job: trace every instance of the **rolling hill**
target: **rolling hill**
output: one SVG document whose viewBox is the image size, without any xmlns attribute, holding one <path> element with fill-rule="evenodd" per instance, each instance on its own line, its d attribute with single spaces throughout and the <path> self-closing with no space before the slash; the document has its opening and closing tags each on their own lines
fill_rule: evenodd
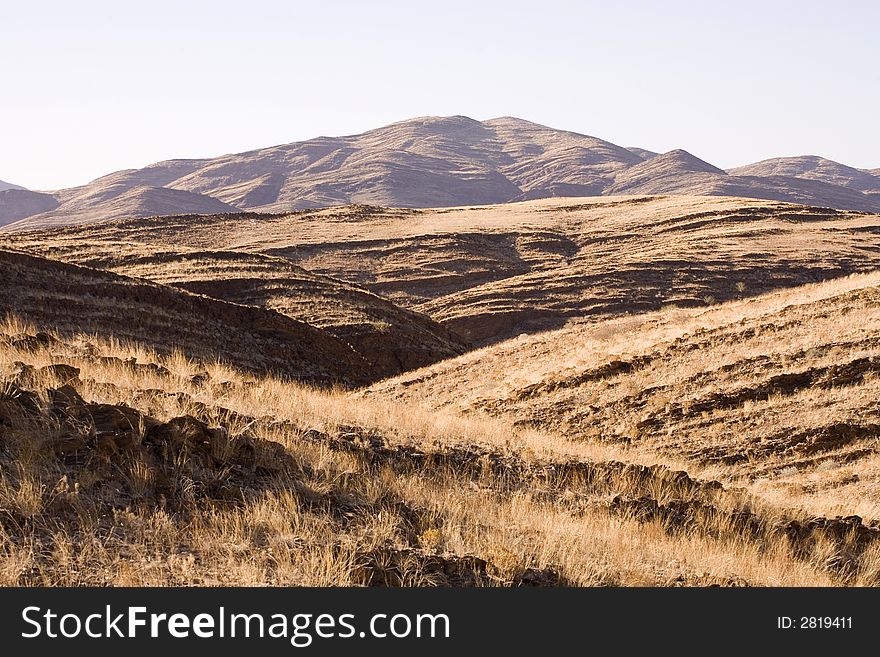
<svg viewBox="0 0 880 657">
<path fill-rule="evenodd" d="M 53 195 L 16 188 L 10 188 L 0 191 L 0 227 L 34 215 L 42 215 L 56 209 L 59 205 L 59 201 Z"/>
<path fill-rule="evenodd" d="M 480 122 L 463 116 L 416 118 L 346 137 L 323 137 L 209 159 L 169 160 L 140 169 L 116 172 L 80 187 L 49 193 L 59 204 L 54 208 L 20 204 L 6 218 L 7 229 L 23 229 L 58 224 L 85 223 L 109 218 L 247 211 L 282 213 L 302 209 L 358 204 L 418 208 L 495 204 L 551 197 L 576 197 L 624 194 L 708 194 L 767 199 L 860 211 L 880 211 L 876 175 L 817 158 L 788 158 L 755 164 L 725 172 L 680 149 L 660 155 L 641 148 L 624 148 L 598 138 L 544 126 L 507 116 Z"/>
<path fill-rule="evenodd" d="M 92 184 L 74 194 L 62 195 L 51 210 L 32 216 L 24 221 L 27 227 L 34 228 L 83 223 L 90 223 L 96 216 L 105 219 L 186 213 L 201 214 L 236 212 L 236 208 L 211 197 L 176 189 L 142 186 L 130 187 L 122 182 L 108 185 Z"/>
<path fill-rule="evenodd" d="M 880 342 L 876 339 L 880 312 L 880 275 L 871 272 L 702 309 L 678 309 L 612 319 L 589 326 L 580 325 L 518 338 L 377 384 L 362 393 L 368 397 L 473 416 L 490 416 L 579 442 L 613 444 L 684 460 L 691 475 L 716 478 L 784 506 L 798 506 L 819 517 L 837 514 L 877 519 L 880 514 L 878 437 L 880 433 L 880 410 L 875 402 L 880 372 Z"/>
<path fill-rule="evenodd" d="M 355 360 L 348 354 L 339 361 L 338 368 L 352 367 L 351 376 L 339 376 L 339 382 L 345 384 L 364 382 L 362 368 L 368 369 L 372 378 L 383 378 L 460 354 L 467 346 L 462 339 L 425 315 L 399 307 L 390 301 L 347 283 L 324 276 L 313 274 L 283 259 L 262 254 L 189 248 L 175 239 L 160 248 L 155 240 L 122 239 L 119 233 L 109 239 L 97 226 L 84 228 L 30 233 L 25 235 L 65 235 L 61 241 L 46 240 L 42 247 L 17 240 L 10 242 L 16 248 L 25 247 L 33 253 L 44 253 L 71 263 L 114 272 L 122 276 L 158 283 L 172 297 L 175 288 L 241 306 L 255 307 L 296 320 L 310 330 L 316 329 L 339 341 L 343 352 L 354 350 Z M 126 336 L 136 341 L 153 343 L 149 335 L 138 333 L 140 326 L 133 326 Z M 77 244 L 75 252 L 65 252 L 70 239 Z M 79 314 L 84 323 L 87 311 Z M 80 331 L 93 324 L 81 324 Z M 107 326 L 106 319 L 96 323 Z"/>
<path fill-rule="evenodd" d="M 41 328 L 66 334 L 93 333 L 137 344 L 149 344 L 150 348 L 167 355 L 181 351 L 191 358 L 224 362 L 246 371 L 268 374 L 315 384 L 362 384 L 374 376 L 363 358 L 346 343 L 319 329 L 272 311 L 225 302 L 143 280 L 10 251 L 0 251 L 0 269 L 5 284 L 0 287 L 0 313 L 26 314 L 28 321 Z"/>
<path fill-rule="evenodd" d="M 880 179 L 876 170 L 872 172 L 858 169 L 818 156 L 800 156 L 802 157 L 776 158 L 732 169 L 727 172 L 737 176 L 773 177 L 780 176 L 808 179 L 850 188 L 862 192 L 880 192 Z"/>
<path fill-rule="evenodd" d="M 572 199 L 549 199 L 471 208 L 401 210 L 362 206 L 302 211 L 290 214 L 234 214 L 133 219 L 41 231 L 4 233 L 0 244 L 41 256 L 147 278 L 231 301 L 275 309 L 353 341 L 379 339 L 375 327 L 393 326 L 385 347 L 400 343 L 399 357 L 414 366 L 453 355 L 458 335 L 464 343 L 487 344 L 515 336 L 623 314 L 654 311 L 666 306 L 700 306 L 879 268 L 880 254 L 875 238 L 880 228 L 880 216 L 747 199 L 709 196 L 628 196 Z"/>
</svg>

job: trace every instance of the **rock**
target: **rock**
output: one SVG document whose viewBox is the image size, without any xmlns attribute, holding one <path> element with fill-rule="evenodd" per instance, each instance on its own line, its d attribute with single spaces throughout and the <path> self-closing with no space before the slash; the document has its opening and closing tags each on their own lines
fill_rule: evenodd
<svg viewBox="0 0 880 657">
<path fill-rule="evenodd" d="M 31 352 L 36 351 L 42 348 L 46 348 L 58 342 L 54 337 L 47 333 L 39 331 L 36 335 L 20 334 L 9 337 L 6 341 L 9 346 L 19 350 Z"/>
<path fill-rule="evenodd" d="M 14 383 L 0 384 L 0 426 L 14 426 L 17 422 L 40 415 L 41 410 L 39 399 L 34 393 L 23 389 Z"/>
<path fill-rule="evenodd" d="M 194 375 L 189 378 L 189 382 L 193 387 L 200 388 L 207 384 L 210 380 L 210 375 L 206 372 L 201 372 Z"/>
<path fill-rule="evenodd" d="M 149 374 L 166 377 L 171 375 L 171 371 L 161 365 L 154 363 L 138 363 L 136 358 L 133 357 L 125 359 L 109 356 L 101 356 L 94 359 L 96 362 L 106 366 L 115 367 L 128 370 L 140 374 Z"/>
<path fill-rule="evenodd" d="M 14 365 L 14 372 L 13 381 L 20 386 L 31 388 L 55 384 L 63 386 L 79 382 L 80 369 L 66 364 L 55 364 L 38 368 L 17 361 Z"/>
</svg>

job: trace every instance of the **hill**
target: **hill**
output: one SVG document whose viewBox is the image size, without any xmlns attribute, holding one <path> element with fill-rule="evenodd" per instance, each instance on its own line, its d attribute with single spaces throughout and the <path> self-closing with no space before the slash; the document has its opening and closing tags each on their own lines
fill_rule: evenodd
<svg viewBox="0 0 880 657">
<path fill-rule="evenodd" d="M 880 275 L 872 272 L 702 309 L 677 309 L 613 319 L 589 326 L 577 325 L 533 336 L 524 336 L 374 385 L 362 394 L 369 398 L 454 412 L 476 418 L 487 416 L 588 444 L 614 445 L 682 460 L 691 476 L 714 478 L 781 506 L 801 508 L 816 516 L 843 515 L 877 519 L 880 509 L 877 441 L 880 411 L 874 401 L 880 385 L 880 344 L 876 337 L 880 322 Z"/>
<path fill-rule="evenodd" d="M 10 224 L 30 216 L 50 212 L 59 206 L 59 202 L 53 195 L 15 188 L 0 190 L 0 227 Z"/>
<path fill-rule="evenodd" d="M 880 263 L 874 239 L 880 216 L 737 198 L 669 196 L 629 196 L 579 199 L 550 199 L 473 208 L 398 210 L 359 206 L 274 215 L 243 214 L 136 219 L 44 231 L 7 233 L 0 243 L 39 255 L 150 278 L 235 301 L 275 308 L 313 324 L 343 333 L 370 324 L 401 326 L 401 343 L 415 344 L 403 335 L 421 335 L 440 358 L 454 354 L 441 348 L 450 330 L 468 342 L 486 344 L 517 335 L 555 328 L 571 321 L 591 321 L 620 314 L 652 311 L 668 305 L 699 306 L 875 269 Z M 337 282 L 316 293 L 314 275 L 346 282 L 352 304 L 336 311 L 334 302 L 321 302 Z M 354 285 L 420 315 L 421 319 L 397 314 L 378 303 L 364 305 L 366 299 L 349 289 Z M 427 336 L 425 314 L 435 323 Z M 341 319 L 339 313 L 351 313 L 351 320 Z"/>
<path fill-rule="evenodd" d="M 850 167 L 828 159 L 816 156 L 799 156 L 801 157 L 775 158 L 729 170 L 728 173 L 738 176 L 774 177 L 778 176 L 808 179 L 850 188 L 862 192 L 880 192 L 880 176 L 875 172 L 870 172 Z"/>
<path fill-rule="evenodd" d="M 538 200 L 481 207 L 403 210 L 361 205 L 276 214 L 236 213 L 121 219 L 79 226 L 4 233 L 0 242 L 0 311 L 11 316 L 0 327 L 0 537 L 0 584 L 270 584 L 404 586 L 713 585 L 877 585 L 880 581 L 880 470 L 877 466 L 880 304 L 877 246 L 880 216 L 750 199 L 707 196 L 620 196 Z M 703 175 L 722 175 L 682 153 L 661 160 Z M 457 334 L 485 345 L 470 351 Z"/>
<path fill-rule="evenodd" d="M 655 156 L 641 164 L 629 168 L 617 177 L 613 185 L 607 189 L 607 194 L 648 194 L 713 195 L 775 200 L 823 207 L 842 208 L 860 211 L 879 211 L 876 199 L 867 194 L 872 188 L 861 190 L 847 184 L 843 176 L 831 182 L 824 177 L 797 176 L 800 169 L 788 167 L 745 167 L 726 172 L 684 151 L 679 150 Z M 784 171 L 789 175 L 781 175 L 779 171 Z"/>
<path fill-rule="evenodd" d="M 413 208 L 483 205 L 553 197 L 576 197 L 624 194 L 706 194 L 768 199 L 858 211 L 880 211 L 873 174 L 813 158 L 787 158 L 725 172 L 679 149 L 663 155 L 637 148 L 624 148 L 595 137 L 551 128 L 509 116 L 480 122 L 463 116 L 414 118 L 351 136 L 318 138 L 209 159 L 170 160 L 139 169 L 112 173 L 81 187 L 51 192 L 58 208 L 20 207 L 16 214 L 29 213 L 6 229 L 18 230 L 49 225 L 83 223 L 111 218 L 191 213 L 203 214 L 239 211 L 284 213 L 296 210 L 358 204 Z"/>
<path fill-rule="evenodd" d="M 121 183 L 114 183 L 108 187 L 102 184 L 92 184 L 74 194 L 61 194 L 52 209 L 15 223 L 10 227 L 42 228 L 58 225 L 89 223 L 97 217 L 104 219 L 186 213 L 202 214 L 237 212 L 236 208 L 211 197 L 175 189 L 142 186 L 130 187 Z"/>
<path fill-rule="evenodd" d="M 57 331 L 63 334 L 92 333 L 149 347 L 168 356 L 180 350 L 189 358 L 228 363 L 244 371 L 264 373 L 321 385 L 342 384 L 362 384 L 372 377 L 366 362 L 346 343 L 318 329 L 275 312 L 221 301 L 150 282 L 10 251 L 0 251 L 0 270 L 5 284 L 0 289 L 0 314 L 24 314 L 27 320 L 43 330 Z"/>
<path fill-rule="evenodd" d="M 261 308 L 278 313 L 322 330 L 354 348 L 373 379 L 386 377 L 460 354 L 466 347 L 462 339 L 425 315 L 399 307 L 387 300 L 350 284 L 324 276 L 313 274 L 284 259 L 261 254 L 201 248 L 196 240 L 186 247 L 186 239 L 160 227 L 167 220 L 159 219 L 90 225 L 78 228 L 21 233 L 7 243 L 14 248 L 131 277 L 144 279 L 236 304 Z M 145 223 L 157 227 L 156 233 L 146 238 L 133 226 Z M 229 222 L 235 223 L 237 217 L 224 215 Z M 362 381 L 360 373 L 351 380 Z"/>
<path fill-rule="evenodd" d="M 649 315 L 522 338 L 389 381 L 361 393 L 320 390 L 89 335 L 48 332 L 14 319 L 0 326 L 0 438 L 0 497 L 4 510 L 0 581 L 4 585 L 93 585 L 644 586 L 827 586 L 879 584 L 874 389 L 877 275 L 712 308 Z M 34 261 L 5 258 L 21 268 Z"/>
</svg>

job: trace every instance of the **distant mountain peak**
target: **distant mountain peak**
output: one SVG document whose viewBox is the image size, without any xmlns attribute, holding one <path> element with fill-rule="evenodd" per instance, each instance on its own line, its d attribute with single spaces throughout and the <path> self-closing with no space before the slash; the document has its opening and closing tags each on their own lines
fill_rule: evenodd
<svg viewBox="0 0 880 657">
<path fill-rule="evenodd" d="M 694 172 L 712 173 L 722 175 L 726 175 L 725 171 L 701 159 L 687 151 L 682 149 L 675 149 L 658 155 L 650 159 L 651 166 L 667 165 L 680 167 L 683 171 Z"/>
</svg>

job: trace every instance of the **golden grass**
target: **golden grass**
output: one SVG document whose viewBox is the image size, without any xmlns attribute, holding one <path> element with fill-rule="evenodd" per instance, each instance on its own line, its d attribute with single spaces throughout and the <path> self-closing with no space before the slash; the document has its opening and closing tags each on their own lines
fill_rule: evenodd
<svg viewBox="0 0 880 657">
<path fill-rule="evenodd" d="M 63 383 L 49 374 L 30 383 L 45 409 L 41 418 L 0 423 L 2 462 L 0 477 L 0 583 L 8 585 L 257 585 L 270 584 L 349 585 L 364 583 L 364 572 L 393 572 L 404 585 L 450 584 L 430 566 L 430 558 L 453 560 L 474 556 L 487 564 L 475 577 L 483 585 L 511 585 L 530 569 L 555 575 L 574 585 L 825 585 L 877 583 L 880 553 L 872 546 L 839 565 L 846 546 L 817 540 L 798 556 L 783 533 L 770 533 L 758 539 L 744 535 L 726 512 L 751 508 L 769 523 L 785 511 L 738 493 L 704 493 L 720 510 L 681 529 L 660 518 L 647 519 L 609 507 L 611 498 L 646 495 L 660 503 L 695 500 L 704 494 L 658 478 L 645 481 L 623 471 L 596 482 L 551 474 L 563 463 L 666 463 L 681 468 L 683 461 L 624 445 L 570 440 L 543 429 L 515 427 L 508 418 L 471 415 L 336 390 L 319 390 L 270 378 L 256 378 L 219 363 L 198 363 L 179 353 L 164 357 L 141 345 L 83 335 L 34 350 L 0 346 L 0 369 L 9 377 L 21 361 L 36 368 L 65 362 L 81 369 L 77 390 L 87 402 L 128 405 L 161 422 L 189 413 L 230 434 L 280 443 L 296 465 L 286 475 L 267 479 L 232 504 L 201 495 L 197 482 L 178 482 L 178 499 L 161 501 L 148 492 L 159 474 L 143 461 L 118 461 L 123 492 L 113 501 L 100 496 L 89 466 L 67 467 L 52 454 L 52 444 L 67 430 L 51 418 L 48 390 Z M 443 454 L 457 448 L 482 452 L 482 471 L 447 461 L 409 462 L 394 449 Z M 12 317 L 0 329 L 0 335 L 36 334 L 36 328 Z M 130 359 L 167 368 L 168 374 L 125 364 Z M 354 435 L 353 449 L 341 449 L 339 439 Z M 500 471 L 490 459 L 502 458 Z M 195 376 L 207 371 L 207 382 Z M 143 440 L 144 427 L 134 430 Z"/>
</svg>

